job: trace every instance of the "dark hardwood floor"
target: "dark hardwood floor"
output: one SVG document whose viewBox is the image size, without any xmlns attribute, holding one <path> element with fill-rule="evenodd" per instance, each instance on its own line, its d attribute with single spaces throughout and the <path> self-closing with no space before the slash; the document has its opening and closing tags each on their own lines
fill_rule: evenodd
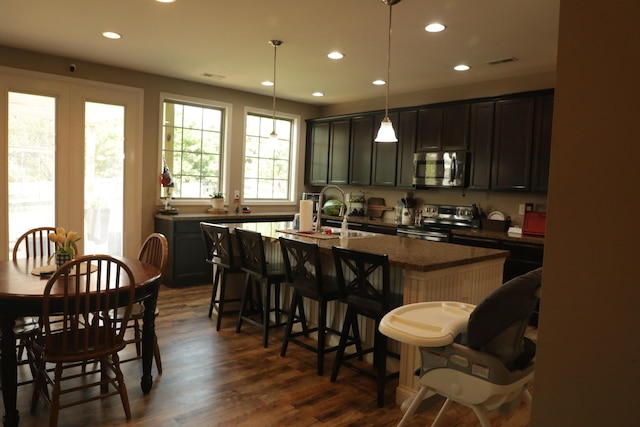
<svg viewBox="0 0 640 427">
<path fill-rule="evenodd" d="M 387 386 L 386 407 L 378 408 L 375 402 L 375 387 L 372 380 L 347 369 L 341 369 L 337 383 L 330 383 L 329 374 L 333 356 L 327 356 L 325 376 L 316 376 L 315 354 L 291 344 L 285 358 L 279 357 L 282 331 L 270 333 L 270 347 L 262 348 L 259 329 L 247 324 L 239 335 L 235 333 L 235 318 L 224 319 L 222 331 L 215 331 L 215 315 L 211 320 L 207 316 L 211 285 L 177 289 L 162 287 L 159 301 L 160 314 L 156 322 L 164 373 L 158 376 L 154 366 L 154 385 L 150 394 L 143 396 L 139 384 L 141 369 L 139 361 L 123 363 L 133 418 L 127 423 L 119 398 L 115 397 L 61 410 L 58 426 L 125 426 L 148 427 L 203 426 L 395 426 L 403 414 L 395 401 L 395 384 Z M 32 385 L 19 387 L 18 402 L 22 427 L 47 426 L 48 409 L 41 403 L 34 415 L 29 410 Z M 480 425 L 472 411 L 454 403 L 448 412 L 443 426 L 468 427 Z M 491 418 L 495 427 L 522 427 L 527 425 L 528 410 L 523 404 L 507 418 L 494 413 Z M 412 417 L 410 426 L 430 426 L 443 400 L 436 397 L 426 410 Z M 122 352 L 133 352 L 129 347 Z"/>
</svg>

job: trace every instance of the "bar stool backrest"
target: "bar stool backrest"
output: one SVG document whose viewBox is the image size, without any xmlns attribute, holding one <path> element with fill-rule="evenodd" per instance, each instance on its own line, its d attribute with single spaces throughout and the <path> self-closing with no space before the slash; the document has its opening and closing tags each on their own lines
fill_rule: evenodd
<svg viewBox="0 0 640 427">
<path fill-rule="evenodd" d="M 288 282 L 307 294 L 322 294 L 323 290 L 322 270 L 320 256 L 319 246 L 314 243 L 299 241 L 280 237 L 279 239 L 287 276 L 287 282 Z"/>
<path fill-rule="evenodd" d="M 334 246 L 332 250 L 335 263 L 338 285 L 342 298 L 359 312 L 374 318 L 384 314 L 390 310 L 391 304 L 390 279 L 390 271 L 388 258 L 387 254 L 377 254 Z M 376 278 L 381 284 L 376 286 L 372 283 Z"/>
<path fill-rule="evenodd" d="M 251 274 L 263 277 L 267 277 L 267 265 L 263 242 L 261 233 L 253 231 L 236 228 L 235 232 L 237 239 L 241 264 L 242 269 Z"/>
<path fill-rule="evenodd" d="M 234 256 L 233 239 L 229 227 L 217 224 L 201 222 L 200 225 L 203 235 L 205 244 L 206 258 L 207 262 L 218 265 L 227 269 L 232 270 L 238 267 L 238 259 Z"/>
</svg>

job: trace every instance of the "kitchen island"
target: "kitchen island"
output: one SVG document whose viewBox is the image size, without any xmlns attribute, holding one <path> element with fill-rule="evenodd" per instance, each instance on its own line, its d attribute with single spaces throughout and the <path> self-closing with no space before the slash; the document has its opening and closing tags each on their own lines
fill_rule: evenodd
<svg viewBox="0 0 640 427">
<path fill-rule="evenodd" d="M 280 236 L 307 241 L 316 242 L 324 255 L 323 267 L 330 275 L 334 269 L 330 248 L 337 245 L 356 250 L 388 254 L 391 269 L 392 292 L 403 293 L 403 304 L 427 301 L 451 300 L 474 304 L 478 304 L 484 297 L 502 284 L 503 267 L 508 251 L 434 242 L 380 234 L 360 233 L 355 237 L 343 238 L 319 234 L 313 235 L 302 235 L 291 229 L 291 223 L 286 222 L 227 224 L 232 228 L 239 227 L 261 232 L 266 243 L 265 251 L 269 260 L 281 257 L 277 240 Z M 399 368 L 400 372 L 399 385 L 396 392 L 396 400 L 399 404 L 418 391 L 417 378 L 412 372 L 422 364 L 418 348 L 397 342 L 400 358 Z M 342 304 L 334 304 L 328 310 L 327 318 L 329 326 L 339 330 L 345 313 Z M 372 339 L 375 325 L 368 319 L 362 319 L 360 325 L 363 340 L 368 343 Z M 311 302 L 305 301 L 305 311 L 309 320 L 315 318 L 315 305 Z M 290 297 L 285 296 L 283 301 L 289 301 Z M 394 367 L 391 358 L 389 366 Z"/>
</svg>

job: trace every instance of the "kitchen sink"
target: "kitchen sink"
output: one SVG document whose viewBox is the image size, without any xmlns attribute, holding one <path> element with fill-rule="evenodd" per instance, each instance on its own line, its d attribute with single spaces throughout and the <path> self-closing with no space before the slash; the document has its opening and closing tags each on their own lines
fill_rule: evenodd
<svg viewBox="0 0 640 427">
<path fill-rule="evenodd" d="M 343 237 L 353 238 L 366 237 L 372 237 L 377 235 L 377 233 L 368 232 L 356 230 L 348 230 L 346 236 L 342 236 L 341 228 L 329 227 L 322 227 L 321 232 L 324 234 L 329 234 L 334 236 Z"/>
</svg>

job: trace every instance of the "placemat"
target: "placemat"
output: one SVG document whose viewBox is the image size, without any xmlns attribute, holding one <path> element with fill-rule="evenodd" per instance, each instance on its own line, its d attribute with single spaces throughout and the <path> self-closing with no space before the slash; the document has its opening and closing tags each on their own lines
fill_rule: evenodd
<svg viewBox="0 0 640 427">
<path fill-rule="evenodd" d="M 51 275 L 56 271 L 57 267 L 55 264 L 46 265 L 34 268 L 31 272 L 31 274 L 36 276 L 47 275 Z M 80 274 L 86 274 L 86 263 L 81 263 Z M 91 263 L 90 270 L 92 272 L 97 271 L 97 266 Z M 75 267 L 71 272 L 70 275 L 77 275 Z"/>
</svg>

